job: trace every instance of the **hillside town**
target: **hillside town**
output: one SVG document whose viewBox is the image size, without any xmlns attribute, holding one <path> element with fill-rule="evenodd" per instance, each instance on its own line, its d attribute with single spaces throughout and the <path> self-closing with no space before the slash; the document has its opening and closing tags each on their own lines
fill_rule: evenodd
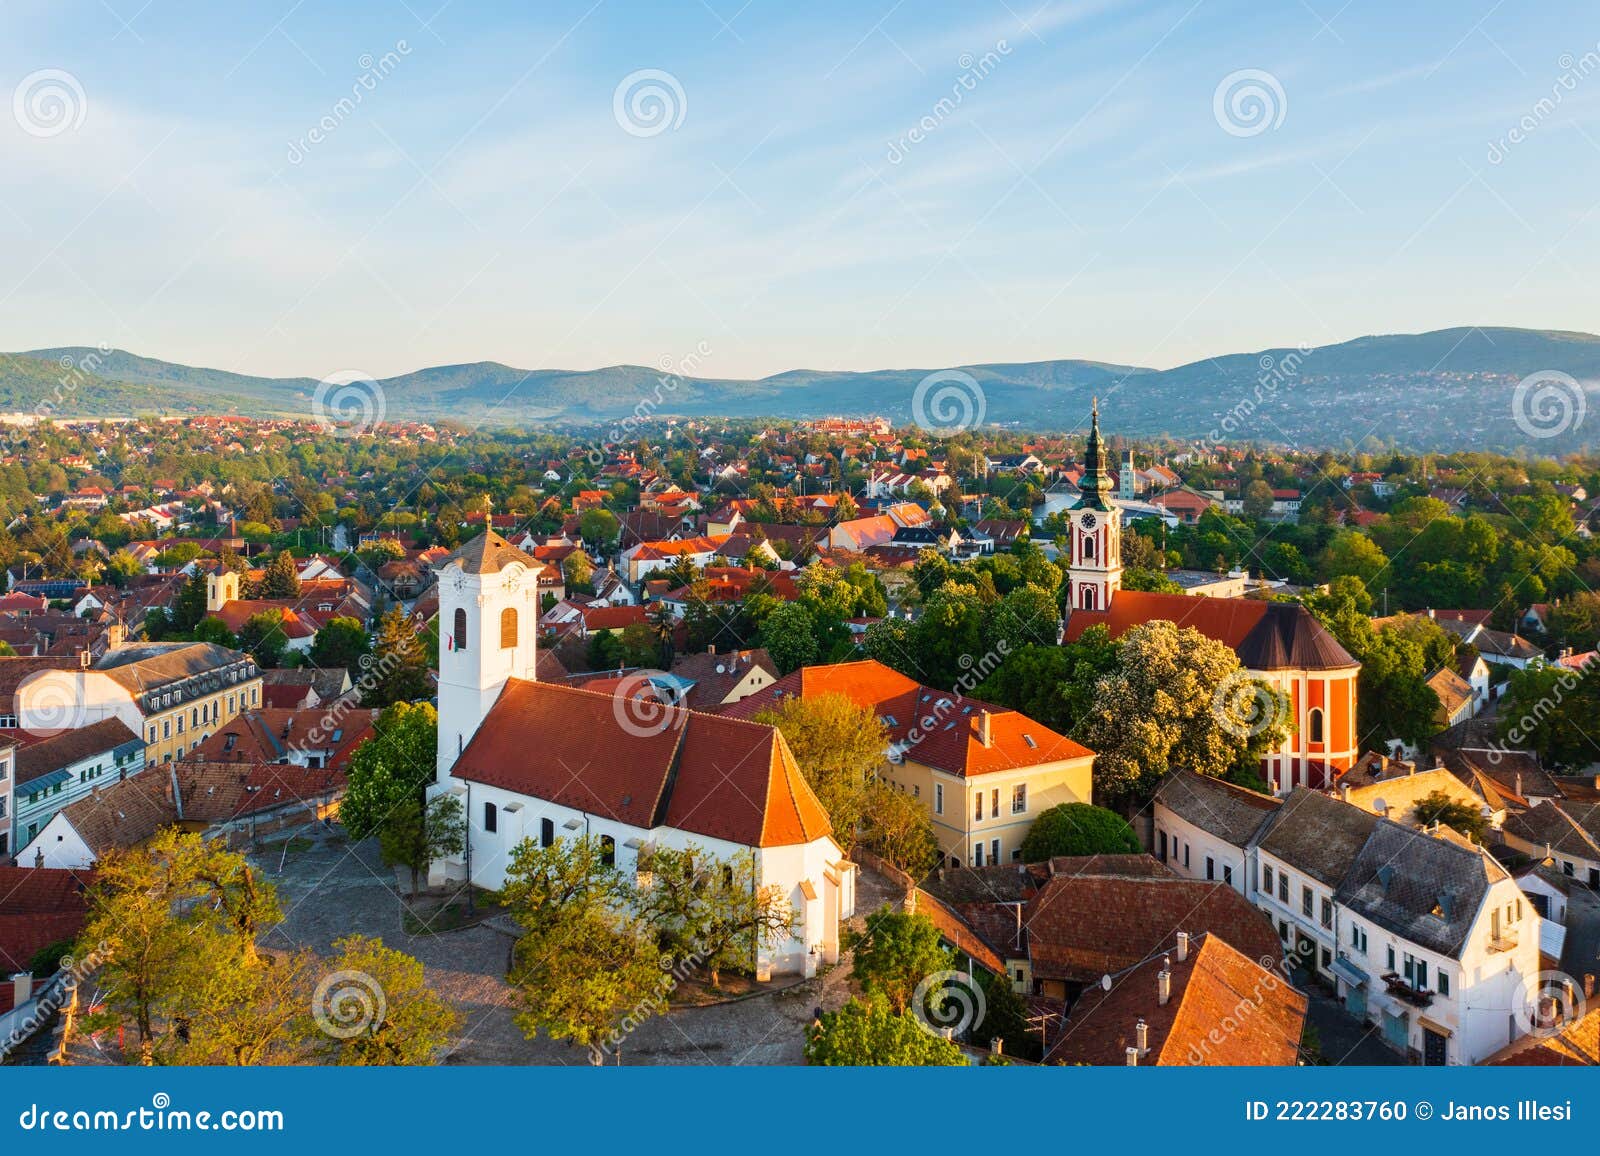
<svg viewBox="0 0 1600 1156">
<path fill-rule="evenodd" d="M 876 418 L 773 423 L 661 419 L 632 429 L 515 435 L 405 422 L 332 437 L 313 423 L 216 417 L 154 422 L 33 422 L 12 428 L 0 460 L 0 693 L 0 1049 L 11 1063 L 285 1062 L 1309 1065 L 1595 1064 L 1600 1053 L 1600 753 L 1593 668 L 1600 635 L 1600 461 L 1320 453 L 1123 439 L 1092 411 L 1073 438 L 977 429 L 942 438 Z M 383 1011 L 357 1033 L 296 1032 L 252 1001 L 285 1000 L 335 964 L 369 981 Z M 230 979 L 225 994 L 158 960 L 181 938 Z M 172 898 L 160 921 L 128 923 L 156 877 Z"/>
</svg>

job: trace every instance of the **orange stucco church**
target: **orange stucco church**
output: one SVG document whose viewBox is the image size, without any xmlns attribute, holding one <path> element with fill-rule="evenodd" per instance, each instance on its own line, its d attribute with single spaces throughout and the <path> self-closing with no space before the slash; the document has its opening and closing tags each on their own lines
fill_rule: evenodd
<svg viewBox="0 0 1600 1156">
<path fill-rule="evenodd" d="M 1298 786 L 1324 788 L 1359 758 L 1356 719 L 1357 681 L 1361 665 L 1302 605 L 1241 598 L 1219 598 L 1121 590 L 1121 509 L 1110 500 L 1112 487 L 1095 412 L 1086 451 L 1080 503 L 1070 512 L 1069 612 L 1064 639 L 1075 642 L 1091 625 L 1105 625 L 1113 638 L 1142 623 L 1166 619 L 1233 648 L 1245 670 L 1286 695 L 1295 727 L 1285 742 L 1262 757 L 1262 774 L 1279 793 Z"/>
</svg>

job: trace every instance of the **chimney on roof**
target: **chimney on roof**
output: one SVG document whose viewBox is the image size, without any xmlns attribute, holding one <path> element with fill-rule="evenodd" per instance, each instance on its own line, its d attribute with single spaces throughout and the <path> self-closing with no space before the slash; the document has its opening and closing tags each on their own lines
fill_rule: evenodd
<svg viewBox="0 0 1600 1156">
<path fill-rule="evenodd" d="M 1342 801 L 1347 802 L 1349 801 L 1350 786 L 1348 782 L 1340 782 L 1338 785 L 1339 796 Z"/>
<path fill-rule="evenodd" d="M 1149 1049 L 1148 1042 L 1148 1025 L 1142 1017 L 1137 1020 L 1135 1027 L 1136 1051 L 1138 1056 L 1142 1057 L 1148 1054 Z"/>
<path fill-rule="evenodd" d="M 992 731 L 991 712 L 985 709 L 979 711 L 977 720 L 978 740 L 984 748 L 992 747 Z"/>
<path fill-rule="evenodd" d="M 716 655 L 716 647 L 715 643 L 709 643 L 705 652 L 709 655 Z"/>
<path fill-rule="evenodd" d="M 1176 937 L 1176 954 L 1178 961 L 1182 962 L 1187 958 L 1189 946 L 1189 934 L 1185 931 L 1178 931 Z"/>
<path fill-rule="evenodd" d="M 1519 796 L 1523 796 L 1523 781 L 1521 772 L 1518 770 L 1515 780 L 1515 793 Z"/>
<path fill-rule="evenodd" d="M 21 1007 L 32 999 L 33 977 L 31 972 L 19 972 L 12 976 L 14 1007 Z"/>
<path fill-rule="evenodd" d="M 1138 1048 L 1130 1045 L 1125 1050 L 1127 1066 L 1137 1066 L 1140 1052 Z"/>
<path fill-rule="evenodd" d="M 1158 1005 L 1165 1006 L 1170 1002 L 1172 976 L 1170 958 L 1164 958 L 1162 970 L 1158 974 L 1157 978 L 1158 998 Z"/>
<path fill-rule="evenodd" d="M 80 666 L 87 670 L 92 664 L 93 658 L 89 649 L 86 646 L 79 651 Z"/>
<path fill-rule="evenodd" d="M 997 1036 L 990 1039 L 990 1054 L 995 1057 L 1000 1057 L 1003 1053 L 1003 1042 L 1002 1038 Z"/>
</svg>

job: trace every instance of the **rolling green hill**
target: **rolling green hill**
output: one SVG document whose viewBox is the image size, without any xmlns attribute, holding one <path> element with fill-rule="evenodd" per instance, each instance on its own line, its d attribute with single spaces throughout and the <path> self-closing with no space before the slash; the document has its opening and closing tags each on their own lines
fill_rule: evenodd
<svg viewBox="0 0 1600 1156">
<path fill-rule="evenodd" d="M 1600 381 L 1600 337 L 1586 333 L 1474 327 L 1415 334 L 1376 335 L 1304 351 L 1286 348 L 1224 355 L 1165 370 L 1074 360 L 961 367 L 979 384 L 987 421 L 1047 429 L 1079 429 L 1093 396 L 1100 395 L 1105 425 L 1119 433 L 1339 446 L 1370 437 L 1428 448 L 1510 448 L 1529 442 L 1509 409 L 1516 382 L 1534 371 L 1557 370 L 1589 383 Z M 755 380 L 667 378 L 649 367 L 622 365 L 593 370 L 519 369 L 493 361 L 426 368 L 381 382 L 388 417 L 457 420 L 498 426 L 608 422 L 629 414 L 645 399 L 647 412 L 690 416 L 777 417 L 878 414 L 909 423 L 917 384 L 936 367 L 858 372 L 798 369 Z M 68 347 L 0 356 L 0 410 L 30 411 L 50 401 L 57 416 L 229 412 L 261 416 L 310 415 L 316 380 L 259 378 L 112 351 Z M 1600 398 L 1593 398 L 1594 417 L 1537 444 L 1544 453 L 1600 443 Z M 67 363 L 94 367 L 91 374 L 62 368 Z"/>
</svg>

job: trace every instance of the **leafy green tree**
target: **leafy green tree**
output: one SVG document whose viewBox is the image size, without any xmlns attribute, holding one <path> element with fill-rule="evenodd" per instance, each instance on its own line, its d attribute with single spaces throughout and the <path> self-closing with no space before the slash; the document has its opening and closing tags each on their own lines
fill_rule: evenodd
<svg viewBox="0 0 1600 1156">
<path fill-rule="evenodd" d="M 1291 718 L 1285 697 L 1262 682 L 1245 678 L 1234 650 L 1189 628 L 1180 629 L 1171 622 L 1155 621 L 1137 626 L 1118 639 L 1118 667 L 1099 681 L 1094 707 L 1081 731 L 1083 741 L 1096 752 L 1094 771 L 1097 797 L 1127 799 L 1145 795 L 1171 766 L 1183 766 L 1201 774 L 1224 775 L 1250 751 L 1274 745 L 1287 736 Z"/>
<path fill-rule="evenodd" d="M 379 829 L 380 850 L 386 864 L 408 867 L 411 875 L 411 894 L 418 894 L 421 877 L 434 862 L 463 853 L 465 845 L 466 828 L 461 801 L 452 795 L 441 794 L 424 803 L 418 798 L 408 798 L 398 804 Z"/>
<path fill-rule="evenodd" d="M 1319 568 L 1330 580 L 1348 575 L 1357 578 L 1367 587 L 1378 584 L 1388 567 L 1389 561 L 1382 549 L 1370 538 L 1356 530 L 1342 530 L 1335 533 L 1319 560 Z"/>
<path fill-rule="evenodd" d="M 739 968 L 753 973 L 761 952 L 775 949 L 793 934 L 796 915 L 779 885 L 761 886 L 755 856 L 746 850 L 724 860 L 694 845 L 684 849 L 657 847 L 648 858 L 649 884 L 635 900 L 642 920 L 656 931 L 660 948 L 670 953 L 675 964 L 697 964 L 709 971 L 713 987 L 718 985 L 723 968 Z"/>
<path fill-rule="evenodd" d="M 368 685 L 363 700 L 367 706 L 388 706 L 427 698 L 431 694 L 427 652 L 409 617 L 397 605 L 384 614 L 380 620 L 374 650 L 373 662 L 366 678 Z"/>
<path fill-rule="evenodd" d="M 602 508 L 592 508 L 584 511 L 579 517 L 579 533 L 583 540 L 595 549 L 604 552 L 616 541 L 621 526 L 614 514 Z"/>
<path fill-rule="evenodd" d="M 974 697 L 1011 708 L 1061 733 L 1078 737 L 1095 703 L 1099 679 L 1116 669 L 1119 654 L 1105 627 L 1097 624 L 1084 632 L 1077 642 L 1061 646 L 1024 646 L 1007 654 L 1000 666 L 973 690 Z"/>
<path fill-rule="evenodd" d="M 1499 712 L 1501 738 L 1510 749 L 1533 750 L 1549 765 L 1580 768 L 1600 760 L 1600 734 L 1596 733 L 1594 720 L 1600 717 L 1600 680 L 1593 671 L 1583 673 L 1559 666 L 1542 666 L 1513 671 Z"/>
<path fill-rule="evenodd" d="M 270 669 L 282 665 L 287 641 L 283 631 L 283 613 L 276 608 L 251 615 L 242 625 L 238 637 L 239 647 L 249 653 L 261 667 Z"/>
<path fill-rule="evenodd" d="M 351 1025 L 341 1024 L 337 1036 L 320 1030 L 309 1036 L 317 1062 L 342 1066 L 417 1066 L 435 1063 L 452 1038 L 460 1022 L 458 1013 L 426 985 L 423 965 L 418 960 L 385 946 L 381 939 L 352 934 L 333 942 L 335 955 L 323 972 L 323 976 L 352 975 L 366 977 L 362 982 L 382 995 L 382 1014 L 366 1015 L 367 1005 L 361 1003 L 357 1021 L 363 1030 L 347 1034 Z M 328 1009 L 337 1021 L 337 1006 Z M 338 999 L 336 987 L 329 996 Z"/>
<path fill-rule="evenodd" d="M 205 617 L 192 629 L 191 636 L 194 641 L 210 643 L 232 649 L 238 648 L 239 642 L 221 619 L 214 617 Z"/>
<path fill-rule="evenodd" d="M 1183 588 L 1169 578 L 1162 570 L 1132 567 L 1125 569 L 1122 578 L 1122 587 L 1127 590 L 1164 593 L 1183 593 Z"/>
<path fill-rule="evenodd" d="M 943 945 L 938 927 L 925 915 L 894 910 L 886 905 L 867 918 L 865 935 L 854 949 L 853 975 L 864 992 L 880 994 L 897 1015 L 911 1011 L 916 989 L 929 976 L 952 969 L 954 956 Z"/>
<path fill-rule="evenodd" d="M 1004 654 L 1029 644 L 1047 646 L 1056 645 L 1060 626 L 1060 617 L 1054 594 L 1040 586 L 1027 582 L 1006 593 L 1000 601 L 988 607 L 984 627 L 985 651 Z"/>
<path fill-rule="evenodd" d="M 197 570 L 189 575 L 174 598 L 170 613 L 170 627 L 175 632 L 185 634 L 195 629 L 206 613 L 206 575 Z"/>
<path fill-rule="evenodd" d="M 626 913 L 600 906 L 567 904 L 542 923 L 540 932 L 524 934 L 514 945 L 509 979 L 519 1006 L 513 1020 L 530 1040 L 543 1033 L 588 1049 L 593 1063 L 602 1063 L 606 1054 L 619 1055 L 628 1028 L 666 1010 L 676 980 L 672 971 L 663 967 L 649 927 Z"/>
<path fill-rule="evenodd" d="M 275 555 L 264 570 L 259 586 L 258 597 L 270 599 L 297 599 L 302 591 L 295 559 L 289 551 L 285 550 Z"/>
<path fill-rule="evenodd" d="M 878 778 L 870 778 L 866 788 L 863 810 L 862 844 L 881 858 L 914 878 L 919 878 L 938 864 L 941 856 L 928 808 L 922 801 Z"/>
<path fill-rule="evenodd" d="M 1436 822 L 1451 828 L 1476 842 L 1481 842 L 1487 827 L 1487 822 L 1480 808 L 1452 796 L 1447 791 L 1437 790 L 1426 795 L 1415 804 L 1414 813 L 1417 822 L 1424 825 L 1430 825 Z"/>
<path fill-rule="evenodd" d="M 853 998 L 837 1011 L 823 1014 L 819 1025 L 809 1030 L 804 1052 L 808 1064 L 823 1066 L 962 1066 L 965 1062 L 963 1054 L 955 1044 L 933 1033 L 913 1016 L 894 1013 L 882 996 L 865 1000 Z"/>
<path fill-rule="evenodd" d="M 1035 819 L 1021 845 L 1022 859 L 1030 863 L 1042 862 L 1058 856 L 1084 856 L 1100 854 L 1136 854 L 1142 849 L 1132 828 L 1126 820 L 1115 812 L 1085 803 L 1065 803 L 1048 808 Z"/>
<path fill-rule="evenodd" d="M 831 821 L 834 837 L 845 849 L 853 846 L 867 809 L 869 787 L 885 757 L 890 737 L 873 710 L 839 693 L 810 697 L 790 697 L 758 713 L 753 720 L 777 727 L 793 754 L 798 765 Z"/>
<path fill-rule="evenodd" d="M 375 722 L 373 735 L 352 753 L 347 771 L 348 785 L 338 816 L 352 839 L 358 840 L 381 835 L 390 825 L 402 822 L 408 804 L 421 807 L 426 789 L 435 779 L 437 752 L 437 715 L 432 705 L 397 703 L 385 708 Z"/>
<path fill-rule="evenodd" d="M 972 1029 L 972 1037 L 981 1047 L 996 1037 L 1002 1041 L 1004 1055 L 1038 1061 L 1043 1051 L 1039 1035 L 1029 1026 L 1026 1004 L 1013 987 L 1009 976 L 1002 974 L 985 974 L 983 984 L 985 998 L 983 1019 Z"/>
<path fill-rule="evenodd" d="M 786 674 L 817 659 L 818 649 L 811 612 L 798 603 L 785 603 L 771 612 L 760 627 L 761 641 L 781 674 Z"/>
<path fill-rule="evenodd" d="M 370 654 L 371 644 L 366 631 L 359 619 L 341 615 L 332 619 L 317 632 L 309 653 L 310 662 L 320 669 L 345 668 L 356 669 L 363 658 Z"/>
</svg>

